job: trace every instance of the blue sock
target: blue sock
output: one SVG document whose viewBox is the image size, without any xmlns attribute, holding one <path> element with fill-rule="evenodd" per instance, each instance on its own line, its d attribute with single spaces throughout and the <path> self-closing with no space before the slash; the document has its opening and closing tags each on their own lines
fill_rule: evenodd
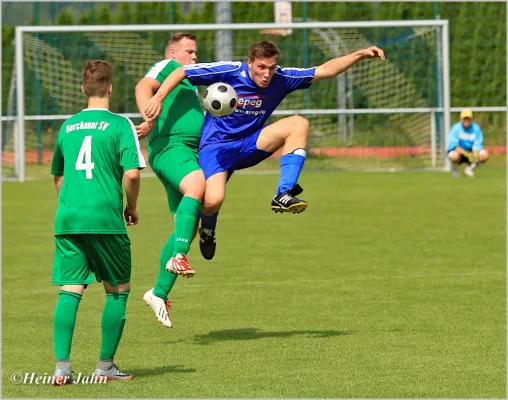
<svg viewBox="0 0 508 400">
<path fill-rule="evenodd" d="M 203 215 L 201 211 L 200 210 L 199 216 L 202 222 L 201 221 L 201 226 L 206 229 L 215 229 L 217 222 L 218 215 L 219 213 L 217 212 L 210 216 Z"/>
<path fill-rule="evenodd" d="M 280 177 L 277 190 L 277 195 L 284 193 L 292 189 L 297 183 L 302 169 L 305 161 L 305 154 L 306 154 L 304 149 L 296 149 L 291 153 L 283 155 L 280 159 L 281 168 Z"/>
</svg>

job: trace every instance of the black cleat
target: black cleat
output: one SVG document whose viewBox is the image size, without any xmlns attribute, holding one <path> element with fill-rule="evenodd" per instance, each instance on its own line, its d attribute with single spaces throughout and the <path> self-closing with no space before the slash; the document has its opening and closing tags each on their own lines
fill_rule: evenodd
<svg viewBox="0 0 508 400">
<path fill-rule="evenodd" d="M 303 192 L 303 189 L 297 183 L 290 191 L 280 194 L 274 197 L 271 204 L 271 209 L 276 213 L 290 212 L 295 214 L 303 212 L 307 208 L 308 204 L 303 200 L 298 199 L 296 196 Z"/>
<path fill-rule="evenodd" d="M 202 227 L 199 229 L 200 239 L 200 250 L 203 257 L 207 260 L 212 260 L 215 254 L 216 248 L 216 244 L 215 229 L 206 229 Z"/>
</svg>

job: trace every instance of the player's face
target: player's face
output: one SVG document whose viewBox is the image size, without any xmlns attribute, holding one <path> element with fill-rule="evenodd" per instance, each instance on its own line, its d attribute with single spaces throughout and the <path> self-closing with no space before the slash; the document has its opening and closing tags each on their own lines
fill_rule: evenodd
<svg viewBox="0 0 508 400">
<path fill-rule="evenodd" d="M 462 124 L 465 129 L 468 129 L 470 127 L 471 123 L 472 122 L 470 118 L 463 118 L 462 120 Z"/>
<path fill-rule="evenodd" d="M 275 73 L 278 60 L 275 56 L 274 58 L 256 58 L 253 60 L 248 59 L 248 65 L 250 76 L 256 85 L 261 88 L 266 88 L 270 83 Z"/>
<path fill-rule="evenodd" d="M 197 52 L 196 41 L 186 38 L 184 38 L 169 49 L 169 58 L 171 58 L 183 65 L 191 64 L 196 63 L 197 57 Z"/>
</svg>

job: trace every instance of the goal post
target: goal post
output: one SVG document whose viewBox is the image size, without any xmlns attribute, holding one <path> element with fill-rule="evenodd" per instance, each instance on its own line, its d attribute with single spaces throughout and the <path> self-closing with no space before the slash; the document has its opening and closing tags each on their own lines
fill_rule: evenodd
<svg viewBox="0 0 508 400">
<path fill-rule="evenodd" d="M 263 33 L 284 29 L 292 34 L 274 39 L 283 52 L 282 66 L 301 67 L 302 32 L 307 31 L 311 48 L 311 64 L 315 65 L 370 45 L 376 45 L 387 49 L 387 61 L 364 61 L 336 79 L 314 83 L 305 102 L 302 91 L 297 91 L 284 100 L 274 114 L 272 120 L 299 113 L 309 119 L 311 125 L 310 154 L 327 168 L 360 169 L 446 168 L 445 146 L 450 126 L 450 98 L 449 33 L 447 20 L 399 21 L 250 23 L 158 25 L 23 26 L 16 27 L 15 42 L 15 113 L 2 119 L 9 122 L 8 139 L 5 150 L 13 155 L 11 178 L 22 181 L 31 175 L 27 166 L 35 159 L 46 164 L 49 160 L 41 155 L 33 157 L 36 147 L 33 143 L 33 121 L 54 122 L 48 130 L 54 137 L 61 123 L 69 116 L 80 111 L 85 102 L 79 92 L 81 63 L 93 56 L 106 59 L 114 65 L 114 76 L 122 74 L 114 84 L 113 97 L 117 96 L 112 110 L 135 119 L 140 117 L 134 101 L 134 87 L 150 65 L 162 59 L 161 39 L 175 32 L 187 31 L 197 33 L 199 62 L 215 62 L 212 33 L 218 30 L 232 30 L 235 61 L 246 59 L 250 43 L 268 37 Z M 41 79 L 48 100 L 54 103 L 53 109 L 45 108 L 39 116 L 27 110 L 34 101 L 29 92 L 32 79 Z M 438 89 L 439 102 L 435 98 L 437 80 L 434 75 L 437 71 L 441 85 Z M 34 62 L 35 56 L 41 57 L 41 62 Z M 53 149 L 46 143 L 48 155 Z M 83 53 L 77 52 L 83 42 Z"/>
</svg>

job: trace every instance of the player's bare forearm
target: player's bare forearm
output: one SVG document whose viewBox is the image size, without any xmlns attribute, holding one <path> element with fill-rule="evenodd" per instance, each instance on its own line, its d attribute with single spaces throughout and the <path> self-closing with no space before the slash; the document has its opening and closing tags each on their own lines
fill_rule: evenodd
<svg viewBox="0 0 508 400">
<path fill-rule="evenodd" d="M 317 67 L 315 73 L 314 79 L 311 81 L 314 82 L 325 79 L 333 78 L 348 70 L 348 69 L 365 59 L 378 58 L 384 61 L 385 57 L 383 50 L 373 46 L 372 47 L 354 52 L 348 55 L 333 59 Z"/>
<path fill-rule="evenodd" d="M 148 136 L 155 125 L 155 121 L 145 121 L 140 124 L 136 126 L 135 127 L 137 135 L 139 140 L 143 139 Z"/>
<path fill-rule="evenodd" d="M 54 182 L 56 190 L 57 196 L 58 198 L 61 188 L 63 184 L 63 176 L 55 175 L 54 178 Z"/>
<path fill-rule="evenodd" d="M 127 203 L 127 208 L 130 210 L 137 210 L 137 202 L 139 194 L 140 188 L 140 174 L 138 169 L 132 169 L 124 172 L 124 183 L 126 195 Z"/>
<path fill-rule="evenodd" d="M 150 100 L 160 87 L 161 85 L 159 82 L 152 78 L 145 77 L 136 85 L 135 92 L 135 96 L 138 109 L 146 122 L 147 119 L 145 114 L 145 110 Z"/>
</svg>

